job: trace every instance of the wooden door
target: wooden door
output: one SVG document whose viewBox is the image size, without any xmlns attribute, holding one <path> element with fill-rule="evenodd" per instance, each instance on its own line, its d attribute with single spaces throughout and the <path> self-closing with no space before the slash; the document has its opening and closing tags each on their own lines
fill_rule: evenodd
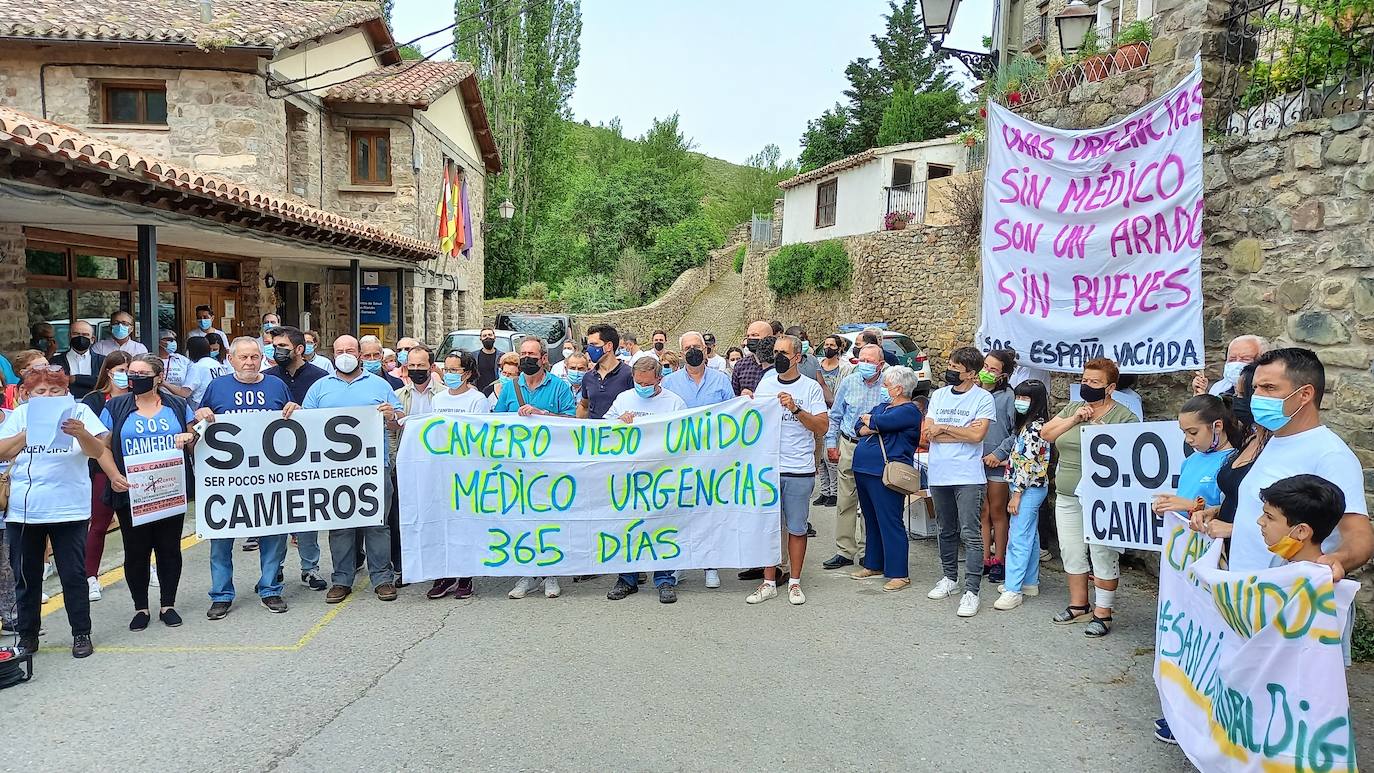
<svg viewBox="0 0 1374 773">
<path fill-rule="evenodd" d="M 214 326 L 224 331 L 231 340 L 236 336 L 244 334 L 244 321 L 239 318 L 238 297 L 237 288 L 200 285 L 195 287 L 188 288 L 186 316 L 187 320 L 195 320 L 195 307 L 206 304 L 212 309 Z"/>
</svg>

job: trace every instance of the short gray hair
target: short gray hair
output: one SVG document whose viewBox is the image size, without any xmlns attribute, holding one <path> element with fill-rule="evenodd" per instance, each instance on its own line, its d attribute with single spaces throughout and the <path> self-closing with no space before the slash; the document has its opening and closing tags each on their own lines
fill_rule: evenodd
<svg viewBox="0 0 1374 773">
<path fill-rule="evenodd" d="M 784 334 L 776 337 L 775 342 L 775 348 L 777 343 L 789 342 L 793 351 L 792 353 L 797 355 L 801 354 L 801 344 L 800 340 L 797 336 Z"/>
<path fill-rule="evenodd" d="M 885 370 L 881 382 L 884 386 L 893 385 L 897 386 L 905 398 L 912 399 L 919 383 L 919 376 L 914 370 L 905 366 L 892 366 Z"/>
<path fill-rule="evenodd" d="M 377 336 L 369 334 L 361 337 L 359 341 L 360 346 L 365 343 L 375 343 L 379 345 L 383 345 L 381 341 Z"/>
<path fill-rule="evenodd" d="M 694 336 L 701 341 L 701 344 L 704 348 L 706 344 L 704 336 L 700 332 L 694 331 L 686 331 L 679 338 L 679 345 L 684 351 L 687 347 L 686 341 L 690 337 Z"/>
<path fill-rule="evenodd" d="M 522 338 L 516 345 L 516 352 L 518 353 L 523 344 L 529 341 L 536 341 L 539 345 L 541 356 L 546 355 L 548 351 L 547 341 L 541 336 L 532 335 Z"/>
<path fill-rule="evenodd" d="M 1267 339 L 1258 335 L 1246 334 L 1233 338 L 1228 344 L 1227 348 L 1228 352 L 1231 346 L 1239 342 L 1252 342 L 1256 344 L 1262 354 L 1266 352 L 1270 349 L 1270 345 Z"/>
<path fill-rule="evenodd" d="M 261 348 L 256 338 L 245 336 L 240 336 L 233 339 L 230 343 L 229 350 L 230 354 L 234 353 L 240 344 L 250 345 L 255 349 L 261 350 Z"/>
</svg>

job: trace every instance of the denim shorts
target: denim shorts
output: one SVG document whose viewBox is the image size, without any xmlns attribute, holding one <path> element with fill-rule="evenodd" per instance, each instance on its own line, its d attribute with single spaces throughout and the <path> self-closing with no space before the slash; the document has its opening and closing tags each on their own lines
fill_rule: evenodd
<svg viewBox="0 0 1374 773">
<path fill-rule="evenodd" d="M 807 532 L 807 524 L 809 516 L 810 501 L 815 485 L 815 474 L 810 475 L 780 475 L 780 499 L 781 513 L 788 533 L 795 536 L 805 536 Z"/>
</svg>

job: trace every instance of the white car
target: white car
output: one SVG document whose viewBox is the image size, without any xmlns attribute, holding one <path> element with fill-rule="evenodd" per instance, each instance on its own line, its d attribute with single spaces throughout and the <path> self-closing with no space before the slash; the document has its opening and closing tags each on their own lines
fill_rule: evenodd
<svg viewBox="0 0 1374 773">
<path fill-rule="evenodd" d="M 897 363 L 912 368 L 918 375 L 918 392 L 930 392 L 933 388 L 930 366 L 926 352 L 907 335 L 892 330 L 882 329 L 882 345 L 885 351 L 896 357 Z M 847 330 L 843 330 L 836 334 L 852 342 L 856 341 L 860 330 Z M 849 353 L 850 363 L 857 363 L 858 347 L 854 346 Z"/>
</svg>

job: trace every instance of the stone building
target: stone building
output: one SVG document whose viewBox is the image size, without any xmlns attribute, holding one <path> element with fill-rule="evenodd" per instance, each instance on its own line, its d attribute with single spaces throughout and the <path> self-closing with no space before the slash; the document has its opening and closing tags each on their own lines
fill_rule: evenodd
<svg viewBox="0 0 1374 773">
<path fill-rule="evenodd" d="M 30 322 L 54 321 L 63 347 L 69 319 L 105 320 L 117 308 L 136 309 L 143 340 L 147 324 L 188 331 L 197 305 L 209 305 L 233 334 L 256 334 L 262 313 L 277 312 L 285 323 L 320 330 L 326 340 L 366 325 L 392 339 L 403 333 L 436 342 L 448 329 L 479 324 L 482 314 L 485 177 L 501 169 L 472 66 L 462 62 L 403 62 L 377 2 L 357 0 L 219 0 L 200 4 L 186 0 L 25 0 L 0 7 L 0 350 L 11 351 L 25 343 Z M 446 178 L 467 191 L 472 238 L 459 255 L 441 254 L 437 211 Z M 369 312 L 360 320 L 356 302 L 366 296 Z"/>
<path fill-rule="evenodd" d="M 1001 0 L 995 15 L 1001 22 L 993 27 L 993 50 L 1004 52 L 1008 59 L 1023 55 L 1045 62 L 1051 60 L 1064 58 L 1054 20 L 1069 4 L 1070 0 Z M 1125 26 L 1136 20 L 1151 20 L 1155 11 L 1155 0 L 1095 0 L 1089 4 L 1095 12 L 1093 27 L 1104 51 Z"/>
</svg>

